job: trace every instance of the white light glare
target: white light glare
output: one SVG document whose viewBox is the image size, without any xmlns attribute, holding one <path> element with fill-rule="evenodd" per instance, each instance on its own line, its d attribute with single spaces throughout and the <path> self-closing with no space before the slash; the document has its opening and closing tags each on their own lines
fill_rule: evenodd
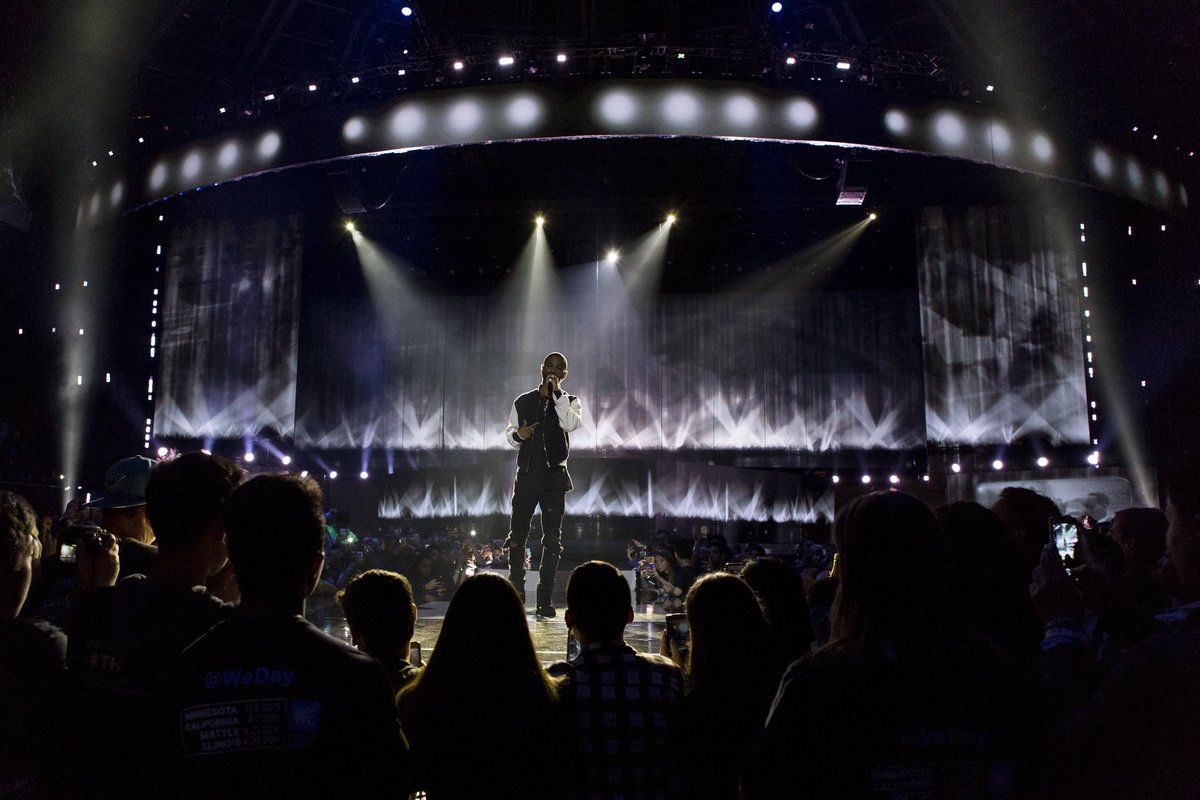
<svg viewBox="0 0 1200 800">
<path fill-rule="evenodd" d="M 271 101 L 275 100 L 275 94 L 271 93 L 266 95 L 265 94 L 264 100 L 267 101 Z"/>
<path fill-rule="evenodd" d="M 281 459 L 281 463 L 286 466 L 291 464 L 292 459 L 289 455 L 284 455 Z"/>
<path fill-rule="evenodd" d="M 335 470 L 331 470 L 329 473 L 329 478 L 332 479 L 336 479 L 338 476 L 338 472 Z"/>
<path fill-rule="evenodd" d="M 861 477 L 861 483 L 865 485 L 870 483 L 871 479 L 869 474 L 863 474 Z"/>
<path fill-rule="evenodd" d="M 995 91 L 994 90 L 994 85 L 990 84 L 989 83 L 986 87 L 986 91 L 991 92 Z"/>
<path fill-rule="evenodd" d="M 168 448 L 164 447 L 159 447 L 157 451 L 157 455 L 161 458 L 163 458 L 167 456 L 169 452 Z"/>
<path fill-rule="evenodd" d="M 793 56 L 789 56 L 785 58 L 785 63 L 790 66 L 796 64 L 796 58 Z"/>
<path fill-rule="evenodd" d="M 889 482 L 894 485 L 898 484 L 901 481 L 898 475 L 893 474 L 889 476 Z"/>
<path fill-rule="evenodd" d="M 300 474 L 300 476 L 305 478 L 308 477 L 308 473 L 309 474 L 307 470 L 302 470 Z"/>
<path fill-rule="evenodd" d="M 357 230 L 355 223 L 352 221 L 347 221 L 344 226 L 347 231 L 352 233 Z"/>
<path fill-rule="evenodd" d="M 366 470 L 362 470 L 359 474 L 360 479 L 366 480 L 369 476 L 369 474 Z"/>
<path fill-rule="evenodd" d="M 1087 462 L 1092 465 L 1098 466 L 1100 462 L 1100 455 L 1099 451 L 1093 451 L 1087 458 Z"/>
<path fill-rule="evenodd" d="M 219 109 L 219 113 L 221 114 L 225 114 L 226 112 L 226 108 L 224 107 L 220 107 Z"/>
<path fill-rule="evenodd" d="M 997 459 L 992 462 L 992 466 L 994 470 L 1000 470 L 1004 468 L 1004 463 L 1001 459 Z"/>
<path fill-rule="evenodd" d="M 611 264 L 615 264 L 619 257 L 619 252 L 615 249 L 613 249 L 608 251 L 606 255 L 606 261 Z"/>
<path fill-rule="evenodd" d="M 500 66 L 511 66 L 514 62 L 514 58 L 510 55 L 503 55 L 499 57 L 498 62 Z"/>
<path fill-rule="evenodd" d="M 311 92 L 315 92 L 318 88 L 316 84 L 309 84 L 308 89 Z"/>
<path fill-rule="evenodd" d="M 243 456 L 243 460 L 247 462 L 247 463 L 251 463 L 255 460 L 255 456 L 253 452 L 246 451 Z"/>
<path fill-rule="evenodd" d="M 406 5 L 401 8 L 401 14 L 406 17 L 410 17 L 412 15 L 413 11 L 411 7 Z"/>
<path fill-rule="evenodd" d="M 399 69 L 397 74 L 400 76 L 405 76 L 406 74 L 406 70 L 404 69 Z"/>
<path fill-rule="evenodd" d="M 771 6 L 771 10 L 775 13 L 779 13 L 783 10 L 783 6 L 781 2 L 774 2 Z"/>
<path fill-rule="evenodd" d="M 558 53 L 556 56 L 557 63 L 565 63 L 567 60 L 567 55 L 564 53 Z"/>
<path fill-rule="evenodd" d="M 545 219 L 543 215 L 539 215 L 535 218 L 535 222 L 538 227 L 542 227 L 545 223 Z"/>
<path fill-rule="evenodd" d="M 669 213 L 667 216 L 665 221 L 667 225 L 672 225 L 676 222 L 677 218 L 674 213 Z"/>
<path fill-rule="evenodd" d="M 461 71 L 464 67 L 463 62 L 459 61 L 454 61 L 453 64 L 453 69 L 457 71 Z"/>
<path fill-rule="evenodd" d="M 1036 462 L 1039 467 L 1044 468 L 1049 465 L 1049 459 L 1044 456 L 1040 456 Z"/>
<path fill-rule="evenodd" d="M 951 471 L 956 474 L 961 473 L 962 468 L 960 463 L 956 462 L 951 465 Z"/>
<path fill-rule="evenodd" d="M 850 62 L 844 61 L 838 61 L 836 64 L 836 69 L 844 71 L 850 70 L 851 66 Z"/>
<path fill-rule="evenodd" d="M 361 81 L 359 76 L 353 76 L 351 79 L 351 83 L 353 84 L 357 84 Z"/>
<path fill-rule="evenodd" d="M 831 478 L 831 483 L 836 484 L 840 483 L 840 478 L 837 474 L 833 474 Z"/>
</svg>

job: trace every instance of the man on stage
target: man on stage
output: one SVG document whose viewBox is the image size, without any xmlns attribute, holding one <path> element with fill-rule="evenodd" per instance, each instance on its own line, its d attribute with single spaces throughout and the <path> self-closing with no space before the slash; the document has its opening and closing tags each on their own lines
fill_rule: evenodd
<svg viewBox="0 0 1200 800">
<path fill-rule="evenodd" d="M 552 600 L 557 568 L 562 552 L 561 526 L 565 508 L 565 494 L 573 488 L 566 464 L 569 453 L 569 433 L 581 425 L 581 403 L 578 397 L 564 393 L 559 386 L 568 374 L 566 357 L 555 351 L 547 355 L 541 367 L 541 383 L 538 388 L 522 394 L 514 401 L 506 431 L 506 439 L 512 447 L 519 448 L 517 474 L 513 495 L 509 534 L 504 546 L 509 549 L 510 579 L 524 599 L 525 575 L 524 552 L 534 508 L 541 507 L 543 537 L 536 601 L 536 614 L 543 617 L 554 617 L 556 613 Z"/>
</svg>

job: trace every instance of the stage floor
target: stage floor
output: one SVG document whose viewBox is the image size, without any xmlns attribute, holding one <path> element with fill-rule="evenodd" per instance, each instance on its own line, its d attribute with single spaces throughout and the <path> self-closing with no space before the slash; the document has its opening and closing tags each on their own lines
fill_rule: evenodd
<svg viewBox="0 0 1200 800">
<path fill-rule="evenodd" d="M 528 626 L 541 662 L 546 665 L 566 658 L 567 630 L 563 617 L 565 603 L 558 604 L 558 616 L 552 619 L 535 618 L 532 603 L 526 606 Z M 638 652 L 659 653 L 661 635 L 665 625 L 665 618 L 661 609 L 653 605 L 636 605 L 634 619 L 625 629 L 625 641 Z M 327 633 L 350 643 L 350 634 L 340 605 L 330 597 L 314 597 L 309 599 L 306 617 L 315 625 Z M 424 657 L 428 658 L 440 632 L 448 602 L 434 602 L 419 606 L 414 639 L 421 644 Z"/>
</svg>

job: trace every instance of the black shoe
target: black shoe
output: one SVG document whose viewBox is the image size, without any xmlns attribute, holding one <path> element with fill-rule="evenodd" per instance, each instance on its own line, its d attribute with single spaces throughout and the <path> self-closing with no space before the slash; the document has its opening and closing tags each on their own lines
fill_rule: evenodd
<svg viewBox="0 0 1200 800">
<path fill-rule="evenodd" d="M 553 618 L 557 616 L 556 609 L 552 606 L 538 606 L 535 612 L 536 616 L 543 618 Z"/>
</svg>

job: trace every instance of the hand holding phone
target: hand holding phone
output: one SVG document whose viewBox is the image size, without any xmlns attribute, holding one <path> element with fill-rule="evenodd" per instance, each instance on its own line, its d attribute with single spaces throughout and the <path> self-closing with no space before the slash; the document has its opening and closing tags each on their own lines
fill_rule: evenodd
<svg viewBox="0 0 1200 800">
<path fill-rule="evenodd" d="M 1050 540 L 1067 570 L 1067 574 L 1070 574 L 1070 568 L 1076 563 L 1076 548 L 1080 535 L 1080 527 L 1078 522 L 1069 515 L 1050 518 L 1049 523 Z"/>
<path fill-rule="evenodd" d="M 673 649 L 679 653 L 680 658 L 686 660 L 689 648 L 690 634 L 686 613 L 671 613 L 666 615 L 666 626 L 668 639 Z"/>
<path fill-rule="evenodd" d="M 409 652 L 409 664 L 414 667 L 423 665 L 421 649 L 421 646 L 419 642 L 411 642 Z"/>
</svg>

